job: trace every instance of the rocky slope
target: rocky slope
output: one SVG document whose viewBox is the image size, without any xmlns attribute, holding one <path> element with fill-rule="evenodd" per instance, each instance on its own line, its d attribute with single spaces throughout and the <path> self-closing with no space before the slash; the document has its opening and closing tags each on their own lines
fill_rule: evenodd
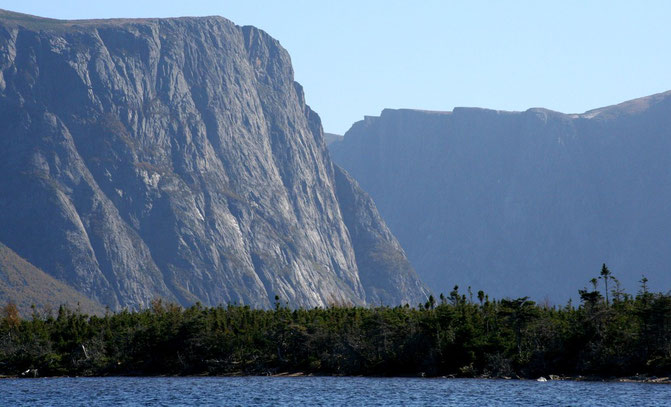
<svg viewBox="0 0 671 407">
<path fill-rule="evenodd" d="M 198 301 L 208 305 L 232 302 L 271 307 L 276 295 L 293 306 L 323 306 L 334 303 L 423 302 L 427 293 L 365 193 L 333 167 L 326 150 L 319 117 L 306 105 L 301 87 L 294 80 L 289 55 L 273 38 L 253 27 L 240 27 L 221 17 L 130 20 L 60 21 L 0 11 L 0 241 L 52 276 L 111 308 L 146 306 L 155 296 L 188 304 Z M 371 262 L 361 249 L 370 245 L 383 247 L 390 262 Z M 348 191 L 343 206 L 338 191 Z M 399 279 L 408 283 L 402 286 L 388 284 Z"/>
<path fill-rule="evenodd" d="M 26 261 L 0 242 L 0 307 L 10 302 L 16 305 L 22 317 L 30 317 L 34 311 L 40 313 L 50 311 L 55 313 L 61 305 L 65 305 L 72 310 L 80 310 L 85 313 L 103 315 L 106 309 L 100 304 L 88 298 L 67 285 L 53 278 Z M 35 305 L 35 310 L 31 307 Z"/>
<path fill-rule="evenodd" d="M 329 145 L 334 142 L 342 141 L 343 140 L 343 136 L 341 135 L 330 133 L 324 133 L 324 138 L 327 145 Z"/>
<path fill-rule="evenodd" d="M 384 110 L 380 117 L 367 117 L 348 130 L 343 141 L 330 145 L 334 161 L 349 171 L 371 195 L 381 213 L 420 275 L 435 292 L 449 292 L 454 284 L 483 290 L 498 297 L 527 295 L 562 303 L 599 273 L 602 262 L 606 262 L 628 291 L 636 293 L 641 275 L 646 275 L 652 286 L 662 291 L 671 290 L 671 239 L 671 209 L 671 91 L 578 115 L 570 115 L 534 108 L 524 112 L 506 112 L 460 107 L 451 112 L 432 112 L 409 110 Z"/>
</svg>

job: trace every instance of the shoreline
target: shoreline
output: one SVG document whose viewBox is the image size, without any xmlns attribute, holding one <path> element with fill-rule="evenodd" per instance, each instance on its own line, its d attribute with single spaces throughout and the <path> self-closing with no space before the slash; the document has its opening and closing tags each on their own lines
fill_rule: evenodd
<svg viewBox="0 0 671 407">
<path fill-rule="evenodd" d="M 241 372 L 218 375 L 210 375 L 206 374 L 196 375 L 112 375 L 86 376 L 40 376 L 30 377 L 18 375 L 0 375 L 0 380 L 13 379 L 46 379 L 69 378 L 170 378 L 201 378 L 250 377 L 289 378 L 314 377 L 332 377 L 355 378 L 379 378 L 396 379 L 400 378 L 413 379 L 448 379 L 483 380 L 528 381 L 546 382 L 559 381 L 589 382 L 624 383 L 671 384 L 671 377 L 643 376 L 609 377 L 585 376 L 565 376 L 553 375 L 543 376 L 536 379 L 531 378 L 511 377 L 506 376 L 496 377 L 487 376 L 467 377 L 462 377 L 454 375 L 438 376 L 425 376 L 419 375 L 397 376 L 362 375 L 348 375 L 326 374 L 299 372 L 291 372 L 288 371 L 264 375 L 246 374 Z M 540 380 L 542 378 L 547 380 Z"/>
</svg>

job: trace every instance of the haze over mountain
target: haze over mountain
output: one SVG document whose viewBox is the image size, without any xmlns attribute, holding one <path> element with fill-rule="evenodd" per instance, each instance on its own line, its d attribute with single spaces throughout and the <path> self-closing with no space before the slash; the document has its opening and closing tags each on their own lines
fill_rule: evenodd
<svg viewBox="0 0 671 407">
<path fill-rule="evenodd" d="M 343 136 L 341 135 L 330 133 L 324 133 L 324 138 L 327 145 L 329 145 L 334 142 L 341 141 L 343 138 Z"/>
<path fill-rule="evenodd" d="M 671 91 L 580 114 L 565 114 L 537 108 L 521 112 L 508 112 L 474 108 L 456 108 L 451 113 L 410 110 L 384 110 L 380 117 L 366 117 L 347 132 L 343 141 L 329 145 L 334 161 L 345 168 L 372 196 L 381 214 L 401 243 L 414 267 L 434 292 L 449 292 L 455 284 L 501 297 L 529 296 L 561 303 L 577 295 L 577 289 L 588 285 L 588 280 L 597 276 L 604 261 L 629 292 L 636 292 L 643 274 L 657 291 L 671 290 L 671 206 Z"/>
<path fill-rule="evenodd" d="M 156 296 L 188 305 L 198 300 L 206 305 L 234 302 L 263 307 L 273 306 L 276 295 L 293 306 L 324 306 L 335 303 L 348 304 L 421 302 L 428 294 L 366 193 L 329 159 L 319 117 L 305 103 L 302 88 L 294 80 L 289 55 L 276 40 L 254 27 L 240 27 L 221 17 L 162 19 L 62 21 L 0 11 L 0 242 L 49 275 L 113 309 L 145 306 Z"/>
</svg>

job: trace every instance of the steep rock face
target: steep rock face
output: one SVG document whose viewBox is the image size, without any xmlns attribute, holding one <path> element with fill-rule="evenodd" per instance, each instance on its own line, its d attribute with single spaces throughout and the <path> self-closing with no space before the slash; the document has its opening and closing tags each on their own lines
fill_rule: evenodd
<svg viewBox="0 0 671 407">
<path fill-rule="evenodd" d="M 671 198 L 671 92 L 577 115 L 567 115 L 542 109 L 531 109 L 525 112 L 506 112 L 460 107 L 451 112 L 431 112 L 408 110 L 383 110 L 381 117 L 369 117 L 353 125 L 343 140 L 330 146 L 334 161 L 345 168 L 371 195 L 384 219 L 405 249 L 412 264 L 434 292 L 449 292 L 454 284 L 483 290 L 496 297 L 528 295 L 561 303 L 571 297 L 600 271 L 601 263 L 606 262 L 628 291 L 636 293 L 642 274 L 659 290 L 671 290 L 671 239 L 671 211 L 668 204 Z"/>
<path fill-rule="evenodd" d="M 356 253 L 336 192 L 334 170 L 325 148 L 319 117 L 305 105 L 302 89 L 294 80 L 289 56 L 276 40 L 254 27 L 240 27 L 220 17 L 136 20 L 59 21 L 1 12 L 0 23 L 0 240 L 39 268 L 112 308 L 144 306 L 155 296 L 188 304 L 197 300 L 210 305 L 233 302 L 269 307 L 276 295 L 295 306 L 323 306 L 332 303 L 364 304 L 370 294 L 375 301 L 381 296 L 361 282 Z M 385 296 L 392 304 L 404 299 L 423 300 L 426 291 L 418 284 L 402 294 Z M 394 268 L 379 271 L 386 279 L 393 279 Z"/>
<path fill-rule="evenodd" d="M 407 259 L 403 250 L 380 216 L 372 200 L 347 173 L 335 165 L 335 179 L 337 192 L 343 214 L 343 218 L 352 239 L 357 264 L 360 274 L 360 280 L 366 289 L 368 302 L 373 305 L 406 303 L 414 305 L 420 300 L 429 296 L 424 286 L 417 278 L 414 270 Z M 414 293 L 425 293 L 422 297 Z"/>
</svg>

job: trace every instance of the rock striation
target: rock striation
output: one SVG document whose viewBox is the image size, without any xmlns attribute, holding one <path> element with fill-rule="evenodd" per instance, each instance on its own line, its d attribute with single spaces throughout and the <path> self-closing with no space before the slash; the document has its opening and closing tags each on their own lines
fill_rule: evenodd
<svg viewBox="0 0 671 407">
<path fill-rule="evenodd" d="M 294 80 L 289 55 L 277 41 L 255 27 L 240 27 L 221 17 L 158 19 L 62 21 L 0 11 L 0 241 L 41 270 L 110 308 L 145 307 L 156 296 L 186 304 L 242 303 L 258 307 L 272 307 L 276 296 L 294 306 L 417 302 L 426 300 L 427 292 L 366 194 L 329 160 L 319 117 L 306 105 L 302 89 Z M 380 248 L 382 260 L 372 259 L 367 247 Z"/>
<path fill-rule="evenodd" d="M 637 293 L 642 274 L 650 280 L 649 286 L 661 291 L 671 290 L 671 239 L 671 209 L 671 91 L 580 114 L 568 115 L 540 108 L 521 112 L 506 112 L 472 108 L 457 108 L 452 112 L 432 112 L 412 110 L 384 110 L 380 117 L 368 117 L 352 126 L 343 140 L 330 145 L 333 160 L 347 170 L 372 197 L 385 220 L 404 248 L 412 264 L 434 292 L 449 293 L 456 283 L 462 288 L 482 289 L 498 298 L 530 295 L 535 299 L 563 303 L 598 274 L 604 261 L 629 293 Z"/>
</svg>

